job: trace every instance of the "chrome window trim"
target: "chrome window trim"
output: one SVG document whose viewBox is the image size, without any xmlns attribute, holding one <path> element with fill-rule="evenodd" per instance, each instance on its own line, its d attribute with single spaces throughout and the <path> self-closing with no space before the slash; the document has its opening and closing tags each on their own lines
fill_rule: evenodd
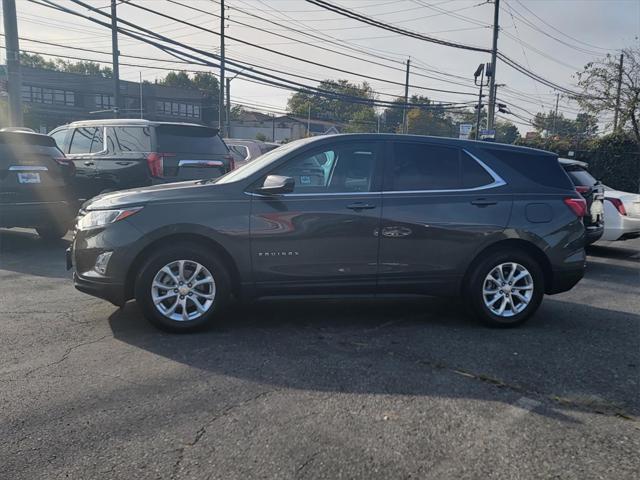
<svg viewBox="0 0 640 480">
<path fill-rule="evenodd" d="M 490 167 L 475 155 L 465 149 L 461 150 L 468 155 L 482 167 L 492 178 L 493 182 L 488 184 L 476 187 L 456 189 L 409 190 L 403 191 L 387 191 L 365 192 L 344 192 L 340 193 L 328 192 L 324 193 L 320 192 L 316 193 L 295 193 L 275 195 L 273 197 L 281 198 L 292 197 L 327 196 L 342 196 L 365 195 L 383 195 L 406 194 L 437 193 L 462 193 L 480 191 L 495 188 L 506 185 L 508 183 L 503 179 Z M 250 192 L 244 192 L 249 195 L 268 198 L 273 196 Z"/>
<path fill-rule="evenodd" d="M 22 165 L 20 166 L 11 166 L 9 167 L 9 171 L 48 171 L 48 168 L 45 166 L 40 166 L 34 165 L 30 166 L 26 165 Z"/>
<path fill-rule="evenodd" d="M 219 160 L 191 160 L 185 159 L 178 162 L 178 167 L 187 167 L 196 168 L 200 167 L 205 168 L 225 166 L 223 162 Z"/>
</svg>

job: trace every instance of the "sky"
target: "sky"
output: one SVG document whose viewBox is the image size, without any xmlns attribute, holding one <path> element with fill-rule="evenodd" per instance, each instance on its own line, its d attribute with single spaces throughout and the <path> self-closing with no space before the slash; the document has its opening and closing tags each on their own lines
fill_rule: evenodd
<svg viewBox="0 0 640 480">
<path fill-rule="evenodd" d="M 404 61 L 411 59 L 410 94 L 426 95 L 434 101 L 451 102 L 472 102 L 478 98 L 472 75 L 479 64 L 491 61 L 488 53 L 462 50 L 411 38 L 350 19 L 302 0 L 226 0 L 226 34 L 237 40 L 227 39 L 226 52 L 229 58 L 315 79 L 345 79 L 359 83 L 367 80 L 382 101 L 404 94 Z M 587 63 L 609 54 L 618 56 L 621 48 L 640 47 L 640 0 L 501 0 L 499 50 L 526 68 L 564 87 L 576 89 L 576 73 Z M 328 0 L 335 4 L 383 22 L 439 39 L 487 48 L 491 48 L 494 2 L 482 0 Z M 85 20 L 23 0 L 16 0 L 21 50 L 45 53 L 49 56 L 64 55 L 100 60 L 109 66 L 111 43 L 110 30 Z M 498 96 L 518 116 L 506 115 L 522 132 L 533 129 L 527 122 L 537 112 L 555 109 L 556 94 L 553 89 L 532 80 L 499 61 L 495 80 L 500 84 Z M 139 77 L 152 81 L 167 74 L 161 67 L 219 72 L 216 68 L 175 63 L 171 57 L 154 47 L 120 35 L 121 63 L 135 66 L 121 65 L 121 78 L 138 82 Z M 179 23 L 121 2 L 118 6 L 119 17 L 202 50 L 219 53 L 220 36 Z M 220 19 L 207 13 L 220 14 L 218 0 L 176 0 L 187 7 L 165 0 L 128 0 L 157 12 L 173 16 L 219 33 Z M 238 76 L 231 83 L 232 103 L 278 112 L 285 110 L 290 91 L 249 82 Z M 573 119 L 579 110 L 575 103 L 561 96 L 558 110 Z M 109 0 L 84 0 L 108 13 Z M 67 0 L 52 0 L 59 4 L 89 14 L 87 10 Z M 282 56 L 278 52 L 324 65 L 314 65 Z M 59 43 L 66 47 L 37 44 L 33 40 Z M 155 60 L 130 59 L 126 55 L 150 57 Z M 315 85 L 314 81 L 297 78 L 298 82 Z M 611 119 L 606 116 L 600 119 L 603 126 Z M 85 52 L 82 48 L 101 51 L 106 53 Z M 428 89 L 449 90 L 457 93 L 432 91 Z M 317 38 L 310 38 L 299 32 L 306 32 Z M 260 50 L 259 45 L 275 52 Z"/>
</svg>

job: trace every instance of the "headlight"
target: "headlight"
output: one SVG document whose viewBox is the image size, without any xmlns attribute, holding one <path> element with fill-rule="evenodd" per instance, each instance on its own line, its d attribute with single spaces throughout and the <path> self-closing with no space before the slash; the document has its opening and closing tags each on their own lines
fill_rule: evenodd
<svg viewBox="0 0 640 480">
<path fill-rule="evenodd" d="M 82 230 L 88 230 L 103 227 L 107 225 L 126 218 L 136 213 L 142 209 L 142 207 L 134 207 L 129 209 L 107 210 L 100 210 L 90 211 L 79 219 L 77 225 L 77 229 Z"/>
</svg>

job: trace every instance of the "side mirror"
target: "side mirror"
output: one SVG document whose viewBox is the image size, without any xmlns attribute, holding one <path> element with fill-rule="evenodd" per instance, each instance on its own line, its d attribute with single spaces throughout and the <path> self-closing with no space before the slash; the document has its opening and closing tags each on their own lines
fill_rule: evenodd
<svg viewBox="0 0 640 480">
<path fill-rule="evenodd" d="M 278 175 L 268 175 L 265 179 L 263 185 L 255 192 L 266 195 L 276 195 L 290 193 L 294 192 L 295 184 L 294 178 Z"/>
</svg>

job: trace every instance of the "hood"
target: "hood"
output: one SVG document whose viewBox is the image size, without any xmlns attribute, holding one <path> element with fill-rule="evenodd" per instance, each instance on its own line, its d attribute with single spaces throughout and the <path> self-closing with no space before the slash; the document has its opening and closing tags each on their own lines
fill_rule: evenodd
<svg viewBox="0 0 640 480">
<path fill-rule="evenodd" d="M 137 188 L 102 194 L 92 198 L 83 204 L 82 209 L 87 210 L 102 210 L 141 205 L 153 202 L 166 202 L 191 200 L 205 195 L 210 196 L 212 189 L 220 188 L 212 183 L 207 183 L 197 180 L 171 183 Z"/>
</svg>

